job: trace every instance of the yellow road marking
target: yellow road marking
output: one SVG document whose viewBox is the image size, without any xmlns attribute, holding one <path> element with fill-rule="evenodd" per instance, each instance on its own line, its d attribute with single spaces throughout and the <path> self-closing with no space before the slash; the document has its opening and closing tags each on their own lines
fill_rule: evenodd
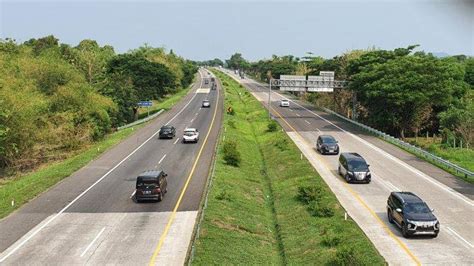
<svg viewBox="0 0 474 266">
<path fill-rule="evenodd" d="M 343 183 L 347 190 L 358 200 L 361 205 L 365 207 L 389 235 L 390 237 L 394 239 L 405 252 L 414 260 L 417 265 L 421 265 L 420 261 L 399 238 L 394 235 L 393 233 L 387 226 L 365 202 L 359 195 L 359 194 L 352 189 L 347 183 Z M 288 123 L 286 119 L 284 119 L 280 113 L 271 106 L 271 110 L 276 113 L 279 117 L 281 119 L 293 130 L 302 141 L 307 143 L 311 145 L 295 128 Z M 326 168 L 330 170 L 329 166 L 323 161 L 321 161 Z"/>
<path fill-rule="evenodd" d="M 219 90 L 217 90 L 217 99 L 213 116 L 210 127 L 203 144 L 200 149 L 196 159 L 189 175 L 182 190 L 177 202 L 172 212 L 164 231 L 160 238 L 157 246 L 150 260 L 149 265 L 154 265 L 156 258 L 160 251 L 163 245 L 164 241 L 171 226 L 172 222 L 173 222 L 182 199 L 186 191 L 190 181 L 193 175 L 203 150 L 207 142 L 209 136 L 212 130 L 217 112 L 219 100 Z"/>
</svg>

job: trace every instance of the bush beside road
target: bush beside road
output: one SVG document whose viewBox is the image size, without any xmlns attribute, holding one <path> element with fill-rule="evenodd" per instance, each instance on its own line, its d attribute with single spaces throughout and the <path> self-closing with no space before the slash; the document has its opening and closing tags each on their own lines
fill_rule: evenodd
<svg viewBox="0 0 474 266">
<path fill-rule="evenodd" d="M 232 79 L 219 72 L 216 74 L 224 84 L 226 107 L 232 106 L 234 114 L 226 114 L 224 120 L 225 128 L 220 146 L 218 150 L 216 166 L 207 206 L 201 226 L 200 236 L 195 243 L 194 264 L 350 264 L 379 265 L 384 264 L 384 260 L 354 221 L 344 219 L 344 210 L 328 187 L 304 157 L 300 157 L 300 151 L 278 125 L 269 119 L 265 110 L 255 98 Z M 223 144 L 230 140 L 235 141 L 241 162 L 236 166 L 229 164 L 224 158 Z"/>
</svg>

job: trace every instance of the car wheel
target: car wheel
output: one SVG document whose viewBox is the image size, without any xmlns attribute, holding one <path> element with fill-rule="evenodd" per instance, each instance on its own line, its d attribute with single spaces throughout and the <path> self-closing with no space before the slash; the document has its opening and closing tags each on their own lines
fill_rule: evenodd
<svg viewBox="0 0 474 266">
<path fill-rule="evenodd" d="M 393 224 L 394 222 L 390 209 L 387 208 L 387 215 L 389 223 Z"/>
<path fill-rule="evenodd" d="M 346 182 L 349 183 L 350 183 L 350 178 L 348 174 L 346 174 L 345 177 Z"/>
<path fill-rule="evenodd" d="M 408 226 L 404 223 L 402 223 L 402 229 L 401 227 L 402 231 L 402 235 L 406 238 L 408 238 L 410 235 L 408 231 Z"/>
</svg>

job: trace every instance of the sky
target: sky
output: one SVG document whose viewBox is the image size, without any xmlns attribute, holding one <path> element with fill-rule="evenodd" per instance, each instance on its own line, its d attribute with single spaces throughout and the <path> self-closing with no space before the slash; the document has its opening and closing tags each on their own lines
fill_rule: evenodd
<svg viewBox="0 0 474 266">
<path fill-rule="evenodd" d="M 246 59 L 253 61 L 277 55 L 305 56 L 309 52 L 327 58 L 355 49 L 379 48 L 390 49 L 416 44 L 420 45 L 419 50 L 438 53 L 474 55 L 474 0 L 393 0 L 277 1 L 224 0 L 220 1 L 183 0 L 167 1 L 142 0 L 138 1 L 88 0 L 84 1 L 70 0 L 57 1 L 23 0 L 0 0 L 0 39 L 11 38 L 19 42 L 52 34 L 63 42 L 74 46 L 84 39 L 96 39 L 100 45 L 111 44 L 119 54 L 146 44 L 155 47 L 165 47 L 186 58 L 194 60 L 206 60 L 215 58 L 226 59 L 236 52 L 241 52 Z"/>
</svg>

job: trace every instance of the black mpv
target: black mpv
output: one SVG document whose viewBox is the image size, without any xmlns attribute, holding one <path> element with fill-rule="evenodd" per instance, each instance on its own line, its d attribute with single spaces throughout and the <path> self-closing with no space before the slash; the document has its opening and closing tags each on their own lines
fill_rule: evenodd
<svg viewBox="0 0 474 266">
<path fill-rule="evenodd" d="M 389 222 L 395 224 L 400 228 L 404 237 L 407 238 L 413 235 L 431 235 L 436 238 L 440 230 L 440 224 L 436 217 L 431 213 L 433 212 L 421 198 L 410 192 L 392 192 L 387 201 L 387 214 Z"/>
</svg>

